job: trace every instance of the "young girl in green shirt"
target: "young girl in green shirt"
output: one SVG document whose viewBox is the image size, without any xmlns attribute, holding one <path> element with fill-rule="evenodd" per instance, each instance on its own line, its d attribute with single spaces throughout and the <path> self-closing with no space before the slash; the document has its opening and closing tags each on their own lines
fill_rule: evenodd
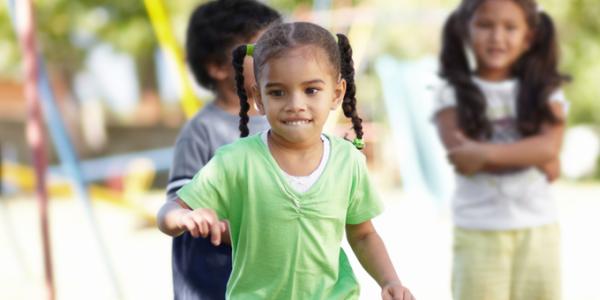
<svg viewBox="0 0 600 300">
<path fill-rule="evenodd" d="M 233 53 L 238 93 L 241 102 L 240 127 L 243 138 L 237 142 L 220 148 L 214 157 L 178 194 L 181 207 L 159 214 L 159 225 L 162 231 L 170 235 L 178 235 L 187 230 L 195 237 L 209 237 L 214 244 L 220 244 L 228 221 L 233 252 L 233 270 L 227 286 L 227 299 L 357 299 L 359 294 L 358 284 L 345 254 L 340 246 L 344 233 L 360 262 L 382 288 L 381 299 L 413 299 L 411 293 L 400 282 L 381 239 L 370 220 L 382 211 L 382 206 L 369 179 L 364 155 L 359 151 L 363 146 L 361 121 L 356 111 L 354 72 L 349 41 L 344 35 L 338 34 L 338 42 L 326 29 L 310 23 L 299 22 L 276 25 L 263 34 L 255 45 L 239 46 Z M 269 131 L 248 137 L 247 121 L 248 99 L 244 88 L 243 65 L 252 59 L 256 82 L 252 94 L 260 113 L 266 115 L 271 127 Z M 341 102 L 345 116 L 351 118 L 357 138 L 351 144 L 340 138 L 322 134 L 322 130 L 330 111 L 336 109 Z"/>
</svg>

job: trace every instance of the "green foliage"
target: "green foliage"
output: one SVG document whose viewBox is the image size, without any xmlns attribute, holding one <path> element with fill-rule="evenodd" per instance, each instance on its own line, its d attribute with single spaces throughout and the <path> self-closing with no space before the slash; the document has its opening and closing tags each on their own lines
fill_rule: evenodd
<svg viewBox="0 0 600 300">
<path fill-rule="evenodd" d="M 44 1 L 34 1 L 34 7 L 38 44 L 44 58 L 53 74 L 61 76 L 68 81 L 81 67 L 86 54 L 92 46 L 101 43 L 107 43 L 111 45 L 118 51 L 125 52 L 133 56 L 137 63 L 139 73 L 142 77 L 142 85 L 146 86 L 151 85 L 154 79 L 154 69 L 152 61 L 153 54 L 157 41 L 143 1 L 99 0 L 48 0 Z M 3 2 L 0 6 L 0 33 L 3 38 L 0 41 L 0 77 L 19 77 L 20 63 L 20 49 L 12 29 L 8 15 L 7 5 Z M 188 17 L 192 10 L 198 3 L 191 3 L 187 1 L 164 1 L 166 8 L 166 13 L 175 26 L 175 35 L 183 45 L 183 34 Z"/>
<path fill-rule="evenodd" d="M 570 119 L 572 124 L 587 123 L 600 124 L 600 86 L 598 82 L 600 75 L 600 39 L 600 8 L 596 0 L 573 0 L 565 3 L 566 14 L 561 27 L 560 43 L 563 49 L 563 54 L 564 69 L 574 76 L 574 81 L 566 88 L 573 104 L 570 114 Z"/>
<path fill-rule="evenodd" d="M 79 69 L 90 46 L 100 42 L 110 43 L 118 50 L 131 54 L 137 61 L 143 85 L 148 86 L 153 80 L 153 71 L 152 57 L 157 41 L 144 5 L 144 1 L 100 0 L 46 0 L 34 1 L 39 45 L 46 60 L 55 73 L 66 75 L 66 80 Z M 562 69 L 574 76 L 574 81 L 565 88 L 571 101 L 570 122 L 574 124 L 585 123 L 600 123 L 600 86 L 597 82 L 600 75 L 600 7 L 595 0 L 547 0 L 540 1 L 554 18 L 558 27 L 562 55 Z M 457 4 L 459 0 L 409 0 L 403 1 L 381 0 L 330 0 L 334 7 L 356 5 L 374 8 L 380 15 L 376 21 L 376 34 L 372 36 L 368 53 L 370 59 L 386 52 L 404 58 L 419 58 L 425 54 L 436 55 L 439 47 L 439 32 L 445 14 Z M 17 78 L 20 70 L 20 50 L 11 26 L 6 3 L 2 3 L 0 10 L 0 76 Z M 185 29 L 190 14 L 195 6 L 207 1 L 165 1 L 167 12 L 179 43 L 183 46 Z M 297 10 L 310 11 L 314 5 L 312 0 L 272 0 L 266 2 L 288 16 Z"/>
<path fill-rule="evenodd" d="M 12 28 L 9 13 L 5 6 L 0 6 L 0 69 L 1 70 L 0 76 L 4 75 L 10 77 L 17 78 L 17 74 L 21 65 L 14 63 L 20 61 L 19 46 L 16 40 L 16 37 Z"/>
<path fill-rule="evenodd" d="M 93 1 L 89 0 L 77 1 L 55 0 L 53 1 L 38 1 L 35 8 L 38 36 L 43 55 L 53 69 L 68 78 L 79 69 L 89 47 L 100 42 L 107 42 L 119 50 L 132 54 L 138 62 L 150 60 L 155 41 L 151 25 L 147 16 L 143 1 Z"/>
<path fill-rule="evenodd" d="M 288 14 L 292 12 L 292 10 L 298 7 L 303 6 L 308 8 L 312 8 L 313 4 L 313 1 L 305 0 L 272 0 L 267 2 L 267 4 L 277 9 L 283 13 Z M 332 1 L 334 0 L 329 0 Z"/>
</svg>

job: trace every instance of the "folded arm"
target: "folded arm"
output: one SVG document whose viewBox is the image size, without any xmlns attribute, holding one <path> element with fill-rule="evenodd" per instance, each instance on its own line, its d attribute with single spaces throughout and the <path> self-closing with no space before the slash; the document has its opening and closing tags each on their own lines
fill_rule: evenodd
<svg viewBox="0 0 600 300">
<path fill-rule="evenodd" d="M 547 174 L 549 178 L 558 173 L 558 160 L 564 129 L 564 115 L 561 103 L 551 103 L 551 109 L 560 122 L 553 124 L 543 124 L 541 132 L 536 135 L 524 138 L 513 143 L 503 144 L 495 144 L 476 141 L 466 138 L 457 124 L 455 108 L 444 109 L 436 115 L 436 124 L 443 143 L 448 152 L 449 159 L 454 164 L 458 171 L 464 174 L 470 174 L 482 171 L 493 172 L 508 169 L 535 166 L 539 168 Z"/>
</svg>

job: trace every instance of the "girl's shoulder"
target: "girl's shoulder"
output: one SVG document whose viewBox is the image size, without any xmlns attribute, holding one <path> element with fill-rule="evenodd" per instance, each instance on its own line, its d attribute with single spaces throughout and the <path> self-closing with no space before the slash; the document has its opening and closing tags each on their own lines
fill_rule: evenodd
<svg viewBox="0 0 600 300">
<path fill-rule="evenodd" d="M 456 95 L 454 87 L 446 80 L 441 80 L 432 86 L 433 94 L 432 109 L 434 117 L 437 112 L 439 112 L 444 109 L 456 106 L 457 102 L 456 99 Z"/>
<path fill-rule="evenodd" d="M 563 91 L 562 87 L 558 87 L 550 94 L 548 100 L 546 100 L 550 103 L 558 103 L 562 108 L 563 114 L 566 115 L 569 113 L 571 104 L 570 103 L 570 102 L 565 95 L 564 91 Z"/>
</svg>

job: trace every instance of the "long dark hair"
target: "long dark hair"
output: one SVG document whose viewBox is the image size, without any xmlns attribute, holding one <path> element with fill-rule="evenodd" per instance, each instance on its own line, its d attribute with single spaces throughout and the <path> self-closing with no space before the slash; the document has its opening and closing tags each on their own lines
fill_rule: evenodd
<svg viewBox="0 0 600 300">
<path fill-rule="evenodd" d="M 559 73 L 558 68 L 559 55 L 555 27 L 549 15 L 539 10 L 535 0 L 512 0 L 524 10 L 528 26 L 533 31 L 534 37 L 530 47 L 517 61 L 512 67 L 511 73 L 519 82 L 519 87 L 517 105 L 517 125 L 520 132 L 524 137 L 539 133 L 542 123 L 546 122 L 555 123 L 559 121 L 548 106 L 549 96 L 564 82 L 569 80 L 568 76 Z M 456 94 L 457 104 L 457 123 L 467 136 L 478 140 L 490 138 L 492 130 L 491 125 L 485 114 L 486 104 L 484 97 L 480 89 L 473 82 L 465 47 L 467 40 L 468 24 L 478 8 L 485 0 L 463 0 L 459 6 L 448 18 L 444 26 L 442 35 L 441 68 L 440 76 L 453 86 Z"/>
<path fill-rule="evenodd" d="M 342 106 L 345 116 L 351 119 L 355 133 L 357 138 L 361 139 L 363 135 L 362 126 L 362 119 L 357 115 L 355 94 L 354 71 L 351 48 L 348 38 L 342 34 L 337 34 L 337 44 L 333 35 L 323 28 L 315 24 L 304 22 L 279 24 L 272 27 L 260 37 L 256 44 L 253 52 L 254 64 L 254 74 L 258 79 L 262 68 L 269 59 L 276 57 L 295 47 L 307 45 L 314 45 L 324 50 L 336 76 L 340 74 L 346 82 L 346 91 L 343 99 Z M 248 52 L 247 45 L 243 45 L 236 48 L 233 52 L 233 63 L 236 74 L 236 86 L 241 105 L 239 129 L 242 137 L 248 136 L 248 111 L 250 107 L 248 103 L 248 98 L 244 88 L 243 65 L 244 59 Z"/>
</svg>

